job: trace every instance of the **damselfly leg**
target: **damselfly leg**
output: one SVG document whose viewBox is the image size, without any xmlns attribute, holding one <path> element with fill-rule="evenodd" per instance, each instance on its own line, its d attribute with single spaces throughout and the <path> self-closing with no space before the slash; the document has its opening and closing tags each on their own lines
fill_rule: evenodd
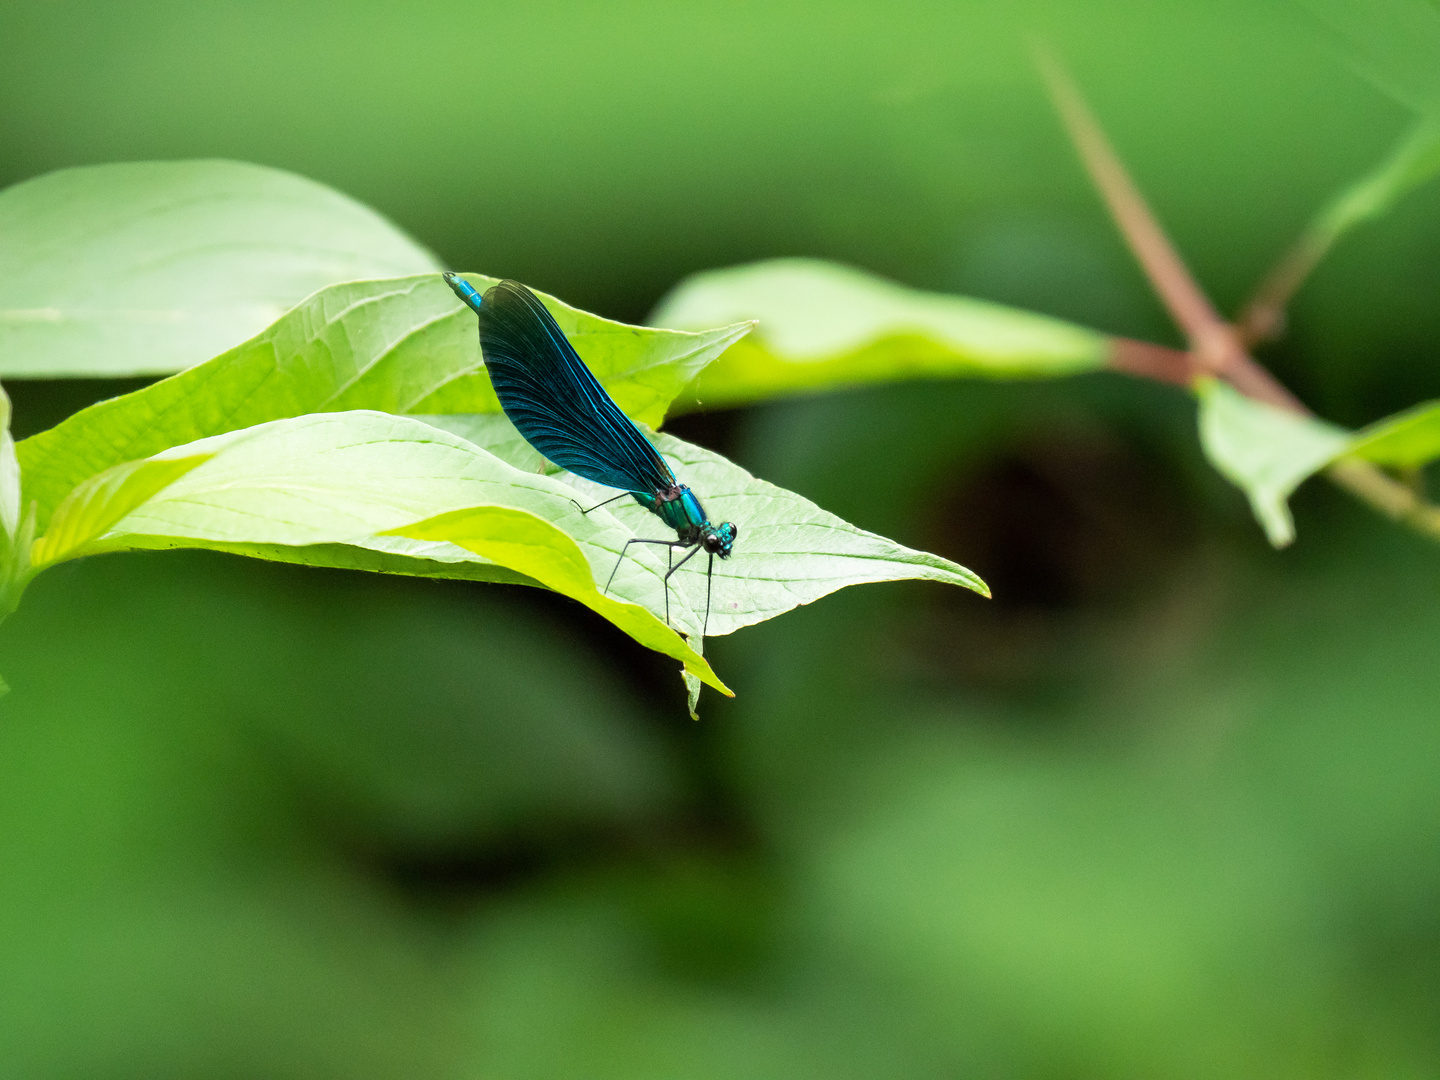
<svg viewBox="0 0 1440 1080">
<path fill-rule="evenodd" d="M 570 500 L 583 515 L 587 515 L 594 510 L 603 507 L 623 498 L 630 492 L 622 492 L 587 509 L 582 507 L 579 502 L 572 498 Z"/>
<path fill-rule="evenodd" d="M 619 566 L 624 561 L 630 545 L 636 543 L 662 545 L 667 548 L 667 571 L 664 576 L 665 588 L 665 596 L 666 626 L 670 625 L 669 595 L 668 584 L 669 576 L 693 554 L 693 550 L 678 564 L 673 564 L 673 549 L 688 546 L 684 541 L 672 541 L 660 539 L 632 538 L 626 542 L 603 591 L 607 593 Z"/>
<path fill-rule="evenodd" d="M 714 554 L 710 553 L 707 568 L 707 594 L 706 611 L 702 631 L 702 639 L 708 632 L 708 617 L 710 609 Z M 702 545 L 696 544 L 679 563 L 669 567 L 665 576 L 667 605 L 667 624 L 668 622 L 668 579 L 677 571 L 695 554 L 700 550 Z"/>
</svg>

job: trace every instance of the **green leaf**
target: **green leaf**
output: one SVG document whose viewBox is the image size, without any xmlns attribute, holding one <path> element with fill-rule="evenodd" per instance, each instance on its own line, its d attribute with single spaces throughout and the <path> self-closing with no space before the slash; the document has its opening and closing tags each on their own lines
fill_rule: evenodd
<svg viewBox="0 0 1440 1080">
<path fill-rule="evenodd" d="M 1440 116 L 1440 8 L 1431 0 L 1303 0 L 1306 6 L 1338 35 L 1342 53 L 1355 69 L 1389 95 L 1417 112 Z"/>
<path fill-rule="evenodd" d="M 784 259 L 698 274 L 681 283 L 650 317 L 656 325 L 687 329 L 745 319 L 759 319 L 757 331 L 705 371 L 676 403 L 675 409 L 742 404 L 798 392 L 903 379 L 979 375 L 1004 378 L 1056 376 L 1101 368 L 1107 357 L 1105 336 L 1052 318 L 973 299 L 916 291 L 851 268 L 818 260 Z"/>
<path fill-rule="evenodd" d="M 1440 400 L 1422 404 L 1366 427 L 1355 434 L 1348 453 L 1378 464 L 1406 468 L 1418 467 L 1440 457 Z"/>
<path fill-rule="evenodd" d="M 580 600 L 650 647 L 682 660 L 694 675 L 725 691 L 705 661 L 651 611 L 626 601 L 618 582 L 614 600 L 595 593 L 596 567 L 609 572 L 628 537 L 607 514 L 581 515 L 571 500 L 572 490 L 555 478 L 519 471 L 471 443 L 416 420 L 377 412 L 351 411 L 281 420 L 198 441 L 112 471 L 81 486 L 53 517 L 52 531 L 34 545 L 54 560 L 132 548 L 197 547 L 268 557 L 276 547 L 293 547 L 296 561 L 335 566 L 334 548 L 346 545 L 396 560 L 425 559 L 438 576 L 476 577 L 469 566 L 452 576 L 436 568 L 443 563 L 504 567 L 506 579 L 536 581 Z M 421 521 L 448 521 L 458 516 L 468 522 L 468 545 L 403 531 Z M 148 499 L 134 499 L 143 481 L 156 488 Z M 161 488 L 156 482 L 167 465 L 176 477 Z M 112 526 L 98 537 L 90 523 L 108 519 Z M 129 511 L 117 517 L 113 511 L 123 501 Z"/>
<path fill-rule="evenodd" d="M 1354 67 L 1418 114 L 1416 122 L 1372 170 L 1344 188 L 1321 209 L 1261 288 L 1261 304 L 1247 313 L 1248 330 L 1260 339 L 1278 330 L 1282 304 L 1344 234 L 1359 224 L 1387 213 L 1401 198 L 1440 172 L 1440 11 L 1424 0 L 1306 0 L 1319 16 L 1339 31 L 1342 50 Z"/>
<path fill-rule="evenodd" d="M 1423 117 L 1374 170 L 1341 192 L 1320 214 L 1307 232 L 1306 241 L 1324 249 L 1355 225 L 1383 215 L 1402 197 L 1440 172 L 1440 115 Z"/>
<path fill-rule="evenodd" d="M 708 683 L 730 696 L 734 696 L 712 673 L 708 664 L 655 615 L 638 604 L 620 601 L 599 592 L 590 565 L 573 541 L 553 525 L 528 512 L 496 507 L 480 507 L 449 513 L 393 530 L 389 534 L 422 540 L 448 542 L 520 572 L 592 609 L 647 647 L 682 660 L 684 673 L 698 681 Z"/>
<path fill-rule="evenodd" d="M 128 395 L 97 404 L 18 445 L 27 498 L 36 501 L 42 528 L 62 498 L 91 476 L 128 461 L 148 457 L 174 446 L 275 420 L 315 412 L 368 409 L 397 413 L 462 408 L 466 413 L 498 411 L 498 403 L 482 371 L 476 319 L 436 274 L 334 285 L 311 296 L 252 339 L 206 363 Z M 657 423 L 674 393 L 749 327 L 744 324 L 696 334 L 628 326 L 578 311 L 541 295 L 584 358 L 620 404 L 632 414 Z M 495 279 L 466 275 L 480 289 Z"/>
<path fill-rule="evenodd" d="M 113 377 L 168 373 L 191 367 L 252 336 L 311 293 L 334 282 L 415 274 L 439 268 L 434 256 L 373 210 L 322 184 L 274 169 L 227 160 L 111 164 L 64 169 L 0 191 L 0 373 L 8 377 Z"/>
<path fill-rule="evenodd" d="M 713 521 L 732 520 L 740 529 L 732 558 L 714 560 L 708 634 L 721 635 L 766 620 L 852 584 L 910 579 L 932 580 L 961 586 L 989 596 L 985 583 L 970 570 L 935 555 L 913 550 L 850 524 L 796 494 L 756 478 L 725 458 L 662 433 L 652 437 L 681 480 L 696 492 Z M 665 601 L 657 580 L 667 566 L 663 551 L 639 544 L 620 565 L 613 590 L 660 613 Z M 532 454 L 503 416 L 426 418 L 517 464 L 530 464 Z M 702 552 L 671 578 L 672 619 L 695 638 L 701 630 L 706 609 L 706 576 Z M 623 536 L 664 538 L 666 527 L 634 501 L 626 498 L 588 516 L 609 515 L 619 522 Z M 572 486 L 581 505 L 591 506 L 616 493 L 564 472 L 557 477 Z"/>
<path fill-rule="evenodd" d="M 570 531 L 587 543 L 616 529 L 613 523 L 580 515 L 571 503 L 572 490 L 552 477 L 519 471 L 468 441 L 411 418 L 370 411 L 313 414 L 272 422 L 169 449 L 148 460 L 154 463 L 203 460 L 119 520 L 91 550 L 112 550 L 145 536 L 225 543 L 292 546 L 368 542 L 375 535 L 445 512 L 479 506 L 508 506 L 555 519 L 572 518 Z M 440 544 L 404 546 L 386 539 L 375 543 L 376 550 L 414 554 L 424 547 L 432 558 L 474 562 L 474 555 Z"/>
<path fill-rule="evenodd" d="M 752 329 L 754 321 L 738 319 L 714 329 L 696 327 L 694 331 L 640 327 L 604 319 L 569 306 L 542 293 L 538 294 L 581 357 L 627 415 L 652 427 L 659 427 L 672 401 L 704 369 Z M 452 380 L 413 407 L 412 412 L 430 414 L 465 414 L 501 411 L 486 374 L 479 372 Z M 488 287 L 495 279 L 463 275 L 479 288 Z M 467 308 L 472 338 L 478 342 L 478 328 Z"/>
<path fill-rule="evenodd" d="M 22 513 L 20 468 L 10 426 L 12 410 L 8 395 L 0 387 L 0 618 L 13 611 L 23 590 L 29 566 L 28 550 L 33 532 L 34 516 Z"/>
<path fill-rule="evenodd" d="M 701 681 L 688 671 L 682 669 L 682 681 L 686 689 L 687 703 L 687 710 L 692 720 L 699 720 L 698 706 L 702 687 Z M 702 639 L 697 639 L 697 647 L 703 643 Z"/>
<path fill-rule="evenodd" d="M 433 417 L 434 423 L 369 410 L 279 420 L 176 447 L 82 483 L 53 517 L 52 531 L 34 544 L 47 562 L 116 550 L 195 547 L 324 566 L 343 566 L 442 577 L 521 581 L 556 589 L 595 610 L 647 646 L 683 660 L 687 673 L 723 690 L 701 655 L 665 624 L 667 563 L 652 546 L 623 555 L 628 539 L 663 534 L 659 521 L 630 500 L 581 514 L 576 498 L 589 506 L 615 493 L 569 475 L 519 469 L 471 440 L 490 443 L 503 453 L 518 454 L 521 446 L 503 415 Z M 705 500 L 715 518 L 732 518 L 741 525 L 735 557 L 716 562 L 712 596 L 698 558 L 669 581 L 670 620 L 697 642 L 709 606 L 709 631 L 722 634 L 770 618 L 850 584 L 906 579 L 936 580 L 987 593 L 983 581 L 964 568 L 849 525 L 798 496 L 756 479 L 723 458 L 670 437 L 656 436 L 656 443 Z M 433 425 L 465 430 L 469 439 Z M 174 476 L 161 487 L 166 467 Z"/>
<path fill-rule="evenodd" d="M 1273 546 L 1283 547 L 1294 540 L 1294 527 L 1287 500 L 1298 485 L 1348 449 L 1351 434 L 1323 421 L 1281 410 L 1245 397 L 1228 384 L 1209 378 L 1198 381 L 1196 388 L 1200 402 L 1199 423 L 1202 446 L 1213 466 L 1245 492 L 1255 515 Z"/>
<path fill-rule="evenodd" d="M 181 458 L 142 459 L 116 466 L 92 477 L 77 487 L 60 505 L 52 517 L 46 534 L 35 541 L 31 549 L 31 563 L 36 573 L 49 565 L 85 554 L 87 546 L 97 540 L 127 516 L 187 472 L 210 459 L 211 454 L 199 454 Z"/>
<path fill-rule="evenodd" d="M 11 431 L 12 406 L 7 393 L 0 387 L 0 532 L 7 541 L 13 542 L 18 533 L 21 519 L 21 477 L 16 448 Z"/>
</svg>

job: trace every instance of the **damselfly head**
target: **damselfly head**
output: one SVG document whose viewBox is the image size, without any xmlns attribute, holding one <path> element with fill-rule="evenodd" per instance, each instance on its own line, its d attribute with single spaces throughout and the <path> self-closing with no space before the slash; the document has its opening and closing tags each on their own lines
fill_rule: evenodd
<svg viewBox="0 0 1440 1080">
<path fill-rule="evenodd" d="M 738 534 L 738 527 L 731 522 L 724 522 L 706 532 L 701 541 L 702 545 L 707 552 L 727 559 L 732 553 L 734 542 Z"/>
</svg>

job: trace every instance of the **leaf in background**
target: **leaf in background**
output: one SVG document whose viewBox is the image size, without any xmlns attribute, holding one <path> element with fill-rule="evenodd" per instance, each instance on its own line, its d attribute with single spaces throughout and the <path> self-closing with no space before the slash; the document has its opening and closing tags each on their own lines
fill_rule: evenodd
<svg viewBox="0 0 1440 1080">
<path fill-rule="evenodd" d="M 1248 399 L 1226 383 L 1206 378 L 1196 384 L 1200 402 L 1199 424 L 1202 446 L 1213 466 L 1245 492 L 1255 515 L 1273 546 L 1284 547 L 1294 540 L 1294 524 L 1286 501 L 1298 485 L 1348 449 L 1350 433 L 1317 419 L 1288 412 Z"/>
<path fill-rule="evenodd" d="M 18 445 L 27 499 L 36 500 L 42 527 L 62 498 L 91 476 L 128 461 L 144 458 L 178 445 L 275 420 L 315 412 L 367 409 L 398 413 L 456 406 L 469 413 L 499 410 L 487 377 L 476 373 L 481 361 L 475 317 L 435 274 L 414 277 L 338 284 L 312 295 L 257 336 L 206 363 L 135 392 L 93 406 Z M 607 389 L 630 414 L 658 423 L 672 395 L 748 327 L 743 325 L 696 334 L 629 326 L 583 313 L 539 293 Z M 479 288 L 495 280 L 466 274 Z"/>
<path fill-rule="evenodd" d="M 1257 342 L 1276 335 L 1282 329 L 1289 300 L 1331 248 L 1349 229 L 1386 213 L 1402 197 L 1440 171 L 1440 116 L 1424 116 L 1375 169 L 1341 191 L 1309 224 L 1292 247 L 1269 272 L 1238 320 L 1246 341 Z"/>
<path fill-rule="evenodd" d="M 1440 116 L 1440 10 L 1432 0 L 1302 0 L 1303 4 L 1339 36 L 1341 51 L 1352 67 L 1393 98 L 1419 113 Z"/>
<path fill-rule="evenodd" d="M 1331 248 L 1351 228 L 1388 212 L 1399 199 L 1440 172 L 1440 10 L 1426 0 L 1304 0 L 1316 15 L 1339 33 L 1341 49 L 1353 67 L 1419 115 L 1416 122 L 1372 170 L 1337 193 L 1320 211 L 1263 280 L 1237 321 L 1244 341 L 1252 344 L 1278 335 L 1283 329 L 1288 302 Z"/>
<path fill-rule="evenodd" d="M 681 482 L 693 487 L 713 521 L 734 521 L 740 529 L 732 558 L 715 560 L 708 633 L 717 636 L 766 620 L 852 584 L 910 579 L 932 580 L 961 586 L 989 596 L 985 583 L 968 569 L 942 558 L 905 547 L 843 521 L 800 496 L 756 478 L 721 456 L 662 433 L 652 439 L 670 462 Z M 502 416 L 447 416 L 428 419 L 502 456 L 525 462 L 528 448 Z M 665 570 L 664 554 L 657 550 L 632 550 L 615 575 L 615 591 L 661 612 L 665 600 L 656 580 Z M 699 633 L 706 608 L 705 555 L 699 554 L 671 579 L 672 618 L 693 636 Z M 667 528 L 632 500 L 624 499 L 606 508 L 622 525 L 625 536 L 664 538 Z M 582 505 L 593 505 L 615 492 L 563 472 L 558 475 L 576 489 Z"/>
<path fill-rule="evenodd" d="M 375 211 L 322 184 L 276 169 L 227 160 L 111 164 L 64 169 L 0 191 L 0 374 L 9 377 L 115 377 L 169 373 L 191 367 L 252 336 L 311 293 L 335 282 L 416 274 L 439 268 L 436 258 Z"/>
<path fill-rule="evenodd" d="M 1440 172 L 1440 114 L 1423 118 L 1406 135 L 1376 169 L 1343 191 L 1325 208 L 1311 227 L 1310 232 L 1323 238 L 1327 246 L 1354 225 L 1383 214 L 1400 198 Z"/>
<path fill-rule="evenodd" d="M 704 405 L 723 407 L 804 391 L 901 379 L 969 375 L 1000 377 L 1047 377 L 1098 369 L 1104 365 L 1108 348 L 1105 336 L 1048 317 L 969 298 L 921 292 L 848 267 L 816 260 L 782 259 L 698 274 L 681 283 L 649 317 L 655 325 L 690 328 L 758 318 L 758 330 L 710 366 L 675 405 L 677 411 Z"/>
<path fill-rule="evenodd" d="M 1377 464 L 1408 468 L 1418 467 L 1440 457 L 1440 400 L 1422 404 L 1366 427 L 1355 434 L 1347 452 Z"/>
</svg>

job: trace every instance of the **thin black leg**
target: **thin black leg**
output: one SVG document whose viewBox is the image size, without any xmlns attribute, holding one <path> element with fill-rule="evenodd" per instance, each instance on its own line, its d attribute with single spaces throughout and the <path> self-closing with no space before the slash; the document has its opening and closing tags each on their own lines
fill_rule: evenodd
<svg viewBox="0 0 1440 1080">
<path fill-rule="evenodd" d="M 680 569 L 695 554 L 702 548 L 697 544 L 692 548 L 678 564 L 675 564 L 668 569 L 665 576 L 667 583 L 670 576 Z M 673 543 L 672 546 L 686 546 L 682 543 Z"/>
<path fill-rule="evenodd" d="M 665 585 L 667 605 L 667 625 L 668 623 L 668 591 L 669 587 L 668 583 L 671 576 L 682 567 L 701 549 L 698 543 L 677 563 L 669 567 L 665 576 Z M 674 546 L 683 546 L 683 544 L 677 544 Z"/>
<path fill-rule="evenodd" d="M 592 511 L 607 505 L 625 497 L 630 492 L 621 492 L 621 493 L 606 500 L 587 509 L 580 506 L 579 502 L 571 498 L 570 500 L 584 516 Z"/>
<path fill-rule="evenodd" d="M 707 597 L 706 610 L 702 632 L 702 640 L 708 633 L 708 617 L 710 612 L 714 554 L 712 551 L 709 555 L 709 559 L 707 567 Z"/>
<path fill-rule="evenodd" d="M 667 549 L 667 572 L 662 581 L 662 588 L 664 596 L 665 610 L 665 622 L 667 627 L 671 626 L 668 582 L 670 574 L 672 571 L 674 545 L 672 543 Z"/>
<path fill-rule="evenodd" d="M 628 548 L 631 544 L 638 543 L 665 545 L 670 548 L 683 545 L 676 541 L 640 538 L 632 538 L 626 542 L 607 582 L 603 592 L 607 593 L 619 566 L 628 552 Z"/>
</svg>

